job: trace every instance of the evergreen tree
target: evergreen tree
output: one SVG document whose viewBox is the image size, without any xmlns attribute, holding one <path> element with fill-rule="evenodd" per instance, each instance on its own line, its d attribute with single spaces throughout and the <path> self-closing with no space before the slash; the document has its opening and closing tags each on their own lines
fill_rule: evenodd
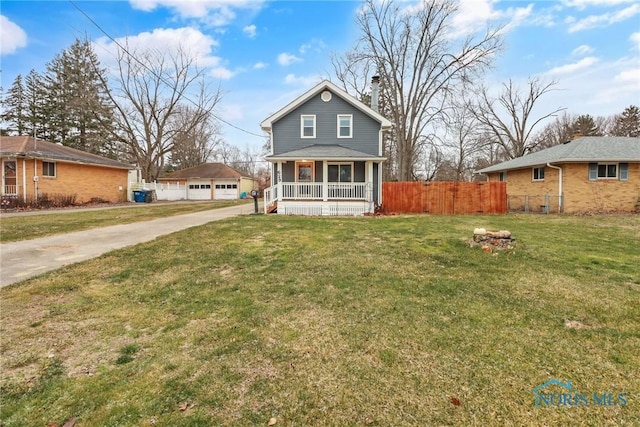
<svg viewBox="0 0 640 427">
<path fill-rule="evenodd" d="M 9 90 L 3 100 L 3 107 L 2 120 L 6 123 L 7 127 L 6 129 L 7 133 L 17 135 L 23 135 L 27 134 L 27 105 L 25 95 L 25 90 L 22 75 L 19 74 L 15 79 Z"/>
<path fill-rule="evenodd" d="M 593 117 L 587 114 L 578 116 L 573 125 L 573 129 L 574 134 L 578 134 L 582 136 L 601 136 L 601 133 Z"/>
<path fill-rule="evenodd" d="M 49 124 L 44 113 L 44 108 L 45 104 L 44 99 L 45 94 L 44 87 L 44 83 L 42 77 L 39 73 L 32 69 L 26 77 L 24 81 L 24 90 L 26 106 L 26 111 L 25 118 L 27 125 L 27 134 L 38 138 L 50 140 Z"/>
<path fill-rule="evenodd" d="M 636 105 L 631 105 L 625 109 L 621 115 L 616 116 L 613 131 L 614 136 L 636 137 L 640 137 L 640 109 Z"/>
<path fill-rule="evenodd" d="M 46 111 L 55 130 L 53 136 L 55 141 L 81 150 L 112 157 L 117 156 L 110 144 L 109 139 L 110 129 L 113 125 L 114 106 L 110 100 L 106 84 L 106 70 L 102 69 L 89 41 L 77 39 L 72 45 L 54 58 L 47 66 L 46 83 Z"/>
</svg>

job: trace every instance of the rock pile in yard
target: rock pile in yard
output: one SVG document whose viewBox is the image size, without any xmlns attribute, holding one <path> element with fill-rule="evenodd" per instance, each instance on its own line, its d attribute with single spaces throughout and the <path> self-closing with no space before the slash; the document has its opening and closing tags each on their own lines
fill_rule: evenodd
<svg viewBox="0 0 640 427">
<path fill-rule="evenodd" d="M 513 249 L 515 239 L 508 230 L 501 230 L 496 232 L 488 231 L 483 228 L 475 228 L 473 236 L 469 243 L 471 247 L 477 246 L 481 246 L 484 251 L 489 253 L 496 249 L 504 250 L 505 249 Z"/>
</svg>

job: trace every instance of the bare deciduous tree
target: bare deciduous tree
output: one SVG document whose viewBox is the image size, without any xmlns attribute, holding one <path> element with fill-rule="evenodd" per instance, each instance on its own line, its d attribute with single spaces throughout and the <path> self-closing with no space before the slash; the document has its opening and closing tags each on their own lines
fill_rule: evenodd
<svg viewBox="0 0 640 427">
<path fill-rule="evenodd" d="M 462 39 L 454 36 L 452 26 L 458 3 L 453 0 L 428 0 L 412 6 L 402 2 L 367 0 L 357 19 L 362 36 L 355 48 L 345 56 L 347 61 L 363 61 L 374 66 L 380 76 L 381 100 L 389 106 L 388 118 L 394 125 L 398 180 L 413 180 L 417 178 L 417 169 L 420 165 L 420 154 L 432 150 L 420 144 L 431 140 L 435 130 L 428 128 L 441 119 L 444 105 L 454 87 L 469 81 L 471 76 L 489 66 L 501 44 L 500 31 L 496 29 L 488 29 L 480 37 L 468 36 Z M 349 73 L 341 73 L 351 78 Z"/>
<path fill-rule="evenodd" d="M 183 133 L 188 134 L 210 118 L 210 114 L 221 98 L 220 90 L 209 91 L 203 80 L 204 72 L 195 65 L 195 60 L 185 51 L 181 49 L 169 54 L 151 50 L 140 52 L 131 52 L 127 49 L 119 49 L 117 64 L 116 89 L 109 93 L 116 107 L 117 137 L 124 143 L 133 159 L 139 165 L 143 178 L 150 181 L 155 180 L 163 169 L 166 158 L 173 148 L 178 134 Z M 192 112 L 181 127 L 174 126 L 176 117 L 186 104 L 191 104 Z"/>
<path fill-rule="evenodd" d="M 196 166 L 211 160 L 213 157 L 217 148 L 222 142 L 220 125 L 211 114 L 194 124 L 193 126 L 194 116 L 200 114 L 196 109 L 188 106 L 182 106 L 178 111 L 174 119 L 172 124 L 177 130 L 173 137 L 173 149 L 171 150 L 170 159 L 171 166 L 177 170 Z"/>
<path fill-rule="evenodd" d="M 531 115 L 538 100 L 546 93 L 552 90 L 556 82 L 545 83 L 536 77 L 528 80 L 526 93 L 523 95 L 511 79 L 503 85 L 503 90 L 497 98 L 492 97 L 485 86 L 479 90 L 477 103 L 471 107 L 477 120 L 491 137 L 490 142 L 498 145 L 504 158 L 509 159 L 520 157 L 534 150 L 539 141 L 532 137 L 532 132 L 537 125 L 546 119 L 565 109 L 560 108 L 536 118 Z"/>
</svg>

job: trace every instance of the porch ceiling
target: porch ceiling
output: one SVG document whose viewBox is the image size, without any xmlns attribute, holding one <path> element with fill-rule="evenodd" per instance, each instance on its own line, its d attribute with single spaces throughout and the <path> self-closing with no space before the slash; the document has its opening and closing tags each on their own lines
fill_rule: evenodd
<svg viewBox="0 0 640 427">
<path fill-rule="evenodd" d="M 265 156 L 265 160 L 272 161 L 306 160 L 341 160 L 364 161 L 383 161 L 387 158 L 373 155 L 362 152 L 338 145 L 318 144 L 310 146 L 276 155 Z"/>
</svg>

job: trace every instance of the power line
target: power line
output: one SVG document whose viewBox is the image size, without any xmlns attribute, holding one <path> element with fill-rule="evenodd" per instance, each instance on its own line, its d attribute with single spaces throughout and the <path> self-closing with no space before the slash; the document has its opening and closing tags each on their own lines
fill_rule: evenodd
<svg viewBox="0 0 640 427">
<path fill-rule="evenodd" d="M 133 55 L 94 20 L 72 0 L 68 0 L 72 5 L 102 33 L 117 46 L 127 55 L 161 81 L 169 86 L 172 84 L 166 81 L 164 77 L 159 75 L 152 69 Z M 213 113 L 209 112 L 214 118 L 225 124 L 248 134 L 259 137 L 264 138 L 265 134 L 258 134 L 242 128 L 227 121 Z M 196 102 L 192 100 L 186 95 L 182 96 L 188 101 L 198 108 L 201 108 Z"/>
</svg>

